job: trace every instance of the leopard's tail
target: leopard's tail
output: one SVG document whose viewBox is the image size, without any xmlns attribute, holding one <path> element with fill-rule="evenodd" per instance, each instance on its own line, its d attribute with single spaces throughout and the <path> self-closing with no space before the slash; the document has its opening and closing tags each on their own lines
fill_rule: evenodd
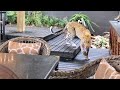
<svg viewBox="0 0 120 90">
<path fill-rule="evenodd" d="M 54 32 L 53 30 L 53 26 L 50 27 L 50 32 L 55 35 L 60 35 L 58 34 L 64 33 L 67 28 L 66 25 L 64 29 L 59 32 Z"/>
</svg>

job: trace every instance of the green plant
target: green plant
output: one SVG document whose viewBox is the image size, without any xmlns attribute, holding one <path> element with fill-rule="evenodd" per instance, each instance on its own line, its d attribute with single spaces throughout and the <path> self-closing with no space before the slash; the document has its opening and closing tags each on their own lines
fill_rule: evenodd
<svg viewBox="0 0 120 90">
<path fill-rule="evenodd" d="M 69 18 L 65 17 L 61 20 L 61 25 L 60 23 L 61 27 L 66 27 L 64 26 L 68 23 L 68 19 Z"/>
<path fill-rule="evenodd" d="M 26 24 L 27 25 L 33 25 L 38 26 L 42 26 L 42 22 L 41 24 L 43 15 L 41 11 L 34 11 L 30 13 L 31 14 L 26 13 L 26 18 L 25 16 Z"/>
<path fill-rule="evenodd" d="M 100 36 L 96 38 L 94 44 L 95 46 L 100 47 L 106 47 L 107 43 L 108 45 L 109 39 L 105 38 L 101 36 Z"/>
<path fill-rule="evenodd" d="M 42 26 L 42 22 L 43 14 L 41 11 L 36 11 L 33 16 L 33 22 L 35 26 Z"/>
<path fill-rule="evenodd" d="M 26 25 L 42 26 L 50 27 L 51 26 L 64 27 L 65 25 L 68 21 L 67 17 L 63 18 L 64 19 L 59 19 L 55 17 L 45 15 L 45 14 L 40 11 L 32 11 L 30 14 L 27 10 L 25 13 L 25 21 Z M 9 21 L 12 25 L 13 24 L 17 23 L 17 16 L 15 11 L 8 11 L 7 13 L 8 23 Z"/>
<path fill-rule="evenodd" d="M 68 18 L 66 17 L 62 19 L 59 19 L 57 18 L 55 25 L 62 28 L 65 27 L 66 23 L 68 22 Z"/>
<path fill-rule="evenodd" d="M 42 25 L 45 26 L 49 27 L 52 26 L 64 27 L 67 21 L 67 18 L 59 19 L 58 18 L 45 15 L 44 15 L 42 19 Z"/>
<path fill-rule="evenodd" d="M 52 26 L 57 26 L 58 24 L 59 19 L 55 17 L 48 17 L 50 18 L 49 23 L 49 27 Z"/>
<path fill-rule="evenodd" d="M 101 41 L 100 42 L 102 47 L 105 47 L 108 41 L 106 38 L 102 37 L 101 36 Z"/>
<path fill-rule="evenodd" d="M 15 11 L 8 11 L 6 12 L 7 20 L 8 22 L 12 24 L 18 23 L 17 22 L 17 15 Z"/>
<path fill-rule="evenodd" d="M 25 21 L 26 25 L 31 25 L 32 21 L 32 19 L 31 15 L 27 14 L 25 16 Z"/>
<path fill-rule="evenodd" d="M 94 29 L 93 29 L 91 24 L 93 24 L 97 26 L 99 25 L 97 25 L 93 22 L 91 21 L 87 15 L 81 13 L 75 14 L 70 17 L 70 19 L 69 19 L 66 17 L 62 19 L 59 19 L 55 17 L 48 16 L 43 13 L 41 12 L 43 11 L 32 11 L 31 13 L 25 12 L 25 21 L 26 25 L 42 26 L 50 27 L 51 26 L 63 27 L 61 28 L 65 27 L 66 23 L 70 21 L 77 21 L 81 19 L 82 17 L 88 27 L 89 28 L 93 30 L 94 32 Z M 8 11 L 7 13 L 8 23 L 9 21 L 12 25 L 13 24 L 17 23 L 17 16 L 15 11 Z"/>
<path fill-rule="evenodd" d="M 68 18 L 69 17 L 64 17 L 63 20 L 66 25 L 69 21 Z"/>
<path fill-rule="evenodd" d="M 80 13 L 77 14 L 75 14 L 70 17 L 69 21 L 77 21 L 83 19 L 88 28 L 95 32 L 92 26 L 92 24 L 97 25 L 95 26 L 100 27 L 90 19 L 87 15 Z"/>
<path fill-rule="evenodd" d="M 49 18 L 50 20 L 49 16 L 45 15 L 44 15 L 42 19 L 42 25 L 48 27 L 49 25 Z"/>
</svg>

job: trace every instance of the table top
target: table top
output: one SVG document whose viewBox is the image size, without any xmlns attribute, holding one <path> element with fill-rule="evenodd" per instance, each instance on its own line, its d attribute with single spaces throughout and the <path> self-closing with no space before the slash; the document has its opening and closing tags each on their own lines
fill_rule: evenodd
<svg viewBox="0 0 120 90">
<path fill-rule="evenodd" d="M 120 36 L 120 22 L 116 21 L 109 21 L 113 28 L 115 29 L 119 36 Z"/>
<path fill-rule="evenodd" d="M 5 72 L 3 73 L 0 72 L 0 75 L 3 75 L 4 77 L 6 76 L 4 75 L 9 76 L 5 78 L 11 79 L 11 78 L 14 79 L 14 78 L 17 79 L 15 78 L 22 79 L 47 79 L 51 73 L 55 68 L 58 65 L 59 61 L 59 56 L 49 55 L 51 56 L 35 55 L 28 55 L 22 54 L 24 55 L 20 54 L 14 54 L 4 53 L 0 53 L 0 71 L 3 71 Z M 7 71 L 4 71 L 5 69 Z M 0 78 L 2 78 L 1 76 Z"/>
</svg>

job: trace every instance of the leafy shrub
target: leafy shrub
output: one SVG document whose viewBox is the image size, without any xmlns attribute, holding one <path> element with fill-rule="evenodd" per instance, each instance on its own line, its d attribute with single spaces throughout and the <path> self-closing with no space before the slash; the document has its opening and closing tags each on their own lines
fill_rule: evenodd
<svg viewBox="0 0 120 90">
<path fill-rule="evenodd" d="M 41 11 L 33 11 L 33 12 L 29 14 L 27 12 L 25 16 L 25 21 L 26 25 L 33 25 L 38 26 L 42 26 L 42 22 L 41 24 L 42 20 L 42 17 L 43 15 Z"/>
<path fill-rule="evenodd" d="M 59 19 L 55 17 L 48 16 L 42 13 L 42 11 L 32 11 L 31 13 L 25 12 L 25 21 L 26 25 L 42 26 L 50 27 L 51 26 L 63 27 L 61 28 L 65 27 L 66 23 L 69 21 L 77 21 L 81 19 L 82 17 L 88 27 L 89 28 L 93 30 L 94 32 L 94 29 L 93 29 L 91 24 L 93 24 L 97 26 L 99 25 L 97 25 L 93 22 L 92 22 L 88 16 L 84 14 L 80 13 L 72 15 L 69 19 L 66 17 L 62 19 Z M 18 23 L 17 22 L 17 16 L 15 11 L 7 11 L 7 16 L 8 20 L 7 18 L 8 22 L 10 22 L 12 24 Z"/>
<path fill-rule="evenodd" d="M 92 24 L 97 25 L 95 26 L 100 27 L 90 19 L 86 14 L 78 13 L 79 14 L 75 14 L 70 17 L 69 21 L 77 21 L 83 19 L 88 28 L 95 32 L 92 26 Z"/>
<path fill-rule="evenodd" d="M 48 28 L 49 24 L 49 18 L 50 20 L 49 16 L 45 15 L 44 15 L 42 19 L 42 24 L 43 26 L 47 26 Z"/>
<path fill-rule="evenodd" d="M 95 41 L 94 39 L 93 45 L 94 45 L 99 48 L 102 47 L 107 47 L 109 44 L 109 38 L 106 38 L 102 36 L 96 36 Z"/>
<path fill-rule="evenodd" d="M 12 24 L 18 23 L 17 22 L 17 15 L 15 11 L 7 11 L 6 13 L 7 17 L 7 21 Z"/>
</svg>

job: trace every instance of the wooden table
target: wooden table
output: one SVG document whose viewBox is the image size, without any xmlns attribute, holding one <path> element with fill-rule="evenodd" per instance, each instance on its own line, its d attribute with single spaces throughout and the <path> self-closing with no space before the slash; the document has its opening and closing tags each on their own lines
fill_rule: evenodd
<svg viewBox="0 0 120 90">
<path fill-rule="evenodd" d="M 0 53 L 0 78 L 9 79 L 46 79 L 50 76 L 51 72 L 55 69 L 59 62 L 59 57 L 57 56 L 49 56 L 33 55 L 26 55 L 16 54 Z"/>
<path fill-rule="evenodd" d="M 114 21 L 110 21 L 110 54 L 113 55 L 120 55 L 120 22 Z"/>
</svg>

